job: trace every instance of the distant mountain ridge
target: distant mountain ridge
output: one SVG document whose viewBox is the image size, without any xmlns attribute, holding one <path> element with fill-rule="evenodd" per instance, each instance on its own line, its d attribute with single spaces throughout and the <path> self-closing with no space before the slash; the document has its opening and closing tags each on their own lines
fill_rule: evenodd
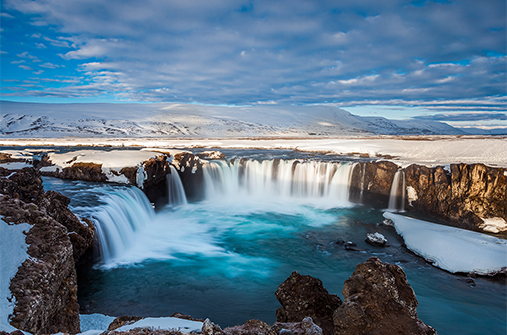
<svg viewBox="0 0 507 335">
<path fill-rule="evenodd" d="M 276 136 L 339 136 L 370 135 L 460 135 L 468 133 L 442 122 L 415 120 L 391 120 L 381 117 L 362 117 L 333 106 L 240 106 L 236 107 L 165 103 L 146 104 L 138 103 L 87 103 L 65 104 L 31 103 L 1 101 L 0 137 L 11 137 L 16 138 L 31 137 L 35 138 L 71 136 L 79 137 L 240 137 L 259 136 L 263 137 Z"/>
</svg>

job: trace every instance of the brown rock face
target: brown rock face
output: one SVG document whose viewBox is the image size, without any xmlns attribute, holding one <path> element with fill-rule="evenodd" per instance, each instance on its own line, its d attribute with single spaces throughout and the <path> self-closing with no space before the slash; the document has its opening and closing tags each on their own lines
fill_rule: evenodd
<svg viewBox="0 0 507 335">
<path fill-rule="evenodd" d="M 394 176 L 399 167 L 394 163 L 386 161 L 375 161 L 377 162 L 358 163 L 354 168 L 351 179 L 350 194 L 351 201 L 382 207 L 387 207 L 389 199 L 390 190 Z"/>
<path fill-rule="evenodd" d="M 242 325 L 231 327 L 226 328 L 222 331 L 224 335 L 278 335 L 269 325 L 262 321 L 258 320 L 249 320 Z"/>
<path fill-rule="evenodd" d="M 14 198 L 17 198 L 25 202 L 33 202 L 40 198 L 44 193 L 42 181 L 38 172 L 32 168 L 25 168 L 22 170 L 14 172 L 0 167 L 0 189 L 2 194 L 8 195 Z"/>
<path fill-rule="evenodd" d="M 341 300 L 338 296 L 331 294 L 323 287 L 322 283 L 319 279 L 308 276 L 304 276 L 295 271 L 278 288 L 275 295 L 282 306 L 276 312 L 277 321 L 282 323 L 293 322 L 300 322 L 306 317 L 311 317 L 315 323 L 322 328 L 324 334 L 333 334 L 333 312 L 342 304 Z"/>
<path fill-rule="evenodd" d="M 53 191 L 49 191 L 36 203 L 58 222 L 67 228 L 73 248 L 74 261 L 77 263 L 86 250 L 92 246 L 94 240 L 95 228 L 93 224 L 89 219 L 83 218 L 83 223 L 72 213 L 68 207 L 70 199 L 60 193 Z"/>
<path fill-rule="evenodd" d="M 13 172 L 0 167 L 0 193 L 21 200 L 26 203 L 35 203 L 40 211 L 44 211 L 55 220 L 67 228 L 74 250 L 74 257 L 76 261 L 83 255 L 85 250 L 92 246 L 95 230 L 93 224 L 87 219 L 83 219 L 84 224 L 69 210 L 68 205 L 70 201 L 67 197 L 57 192 L 52 191 L 44 192 L 42 180 L 38 171 L 32 168 L 25 168 L 19 171 Z"/>
<path fill-rule="evenodd" d="M 27 223 L 34 225 L 27 234 L 26 240 L 30 257 L 21 266 L 11 282 L 10 289 L 17 302 L 11 324 L 17 328 L 37 334 L 65 332 L 74 333 L 79 332 L 79 307 L 77 303 L 77 288 L 75 262 L 93 242 L 94 230 L 92 223 L 83 224 L 68 208 L 69 199 L 59 193 L 51 191 L 44 193 L 40 176 L 37 170 L 29 167 L 13 173 L 0 167 L 0 205 L 0 214 L 6 222 L 12 224 Z"/>
<path fill-rule="evenodd" d="M 345 282 L 343 291 L 344 303 L 335 310 L 333 317 L 335 328 L 334 335 L 385 334 L 397 334 L 401 335 L 422 334 L 436 334 L 435 330 L 418 319 L 416 309 L 418 303 L 414 292 L 408 283 L 404 272 L 398 265 L 384 264 L 376 257 L 372 257 L 358 265 L 350 278 Z"/>
<path fill-rule="evenodd" d="M 410 211 L 416 211 L 439 217 L 447 220 L 459 227 L 475 230 L 481 230 L 482 218 L 500 217 L 507 221 L 507 178 L 504 169 L 488 167 L 482 164 L 451 164 L 451 173 L 446 172 L 442 167 L 429 168 L 416 165 L 409 166 L 405 170 L 407 188 L 412 188 L 416 198 L 408 197 L 405 208 Z"/>
<path fill-rule="evenodd" d="M 27 234 L 26 241 L 29 245 L 28 250 L 29 258 L 20 266 L 17 273 L 11 281 L 10 289 L 16 300 L 16 304 L 11 322 L 14 327 L 37 334 L 43 334 L 63 332 L 79 333 L 79 306 L 77 302 L 77 286 L 72 244 L 67 234 L 67 229 L 34 204 L 27 204 L 22 201 L 6 196 L 0 196 L 1 208 L 1 214 L 6 222 L 13 224 L 25 222 L 34 225 Z"/>
<path fill-rule="evenodd" d="M 95 181 L 102 182 L 107 180 L 106 175 L 102 171 L 102 164 L 88 163 L 74 163 L 71 167 L 67 167 L 62 169 L 62 170 L 58 175 L 59 178 L 66 179 L 80 180 L 91 181 Z"/>
</svg>

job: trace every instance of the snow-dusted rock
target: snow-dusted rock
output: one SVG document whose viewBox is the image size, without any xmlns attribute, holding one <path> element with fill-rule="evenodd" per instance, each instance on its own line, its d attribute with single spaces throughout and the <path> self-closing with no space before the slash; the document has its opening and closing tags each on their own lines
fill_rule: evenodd
<svg viewBox="0 0 507 335">
<path fill-rule="evenodd" d="M 387 240 L 385 237 L 385 236 L 378 232 L 374 232 L 376 233 L 368 233 L 365 241 L 373 245 L 381 246 L 385 246 L 387 242 Z"/>
</svg>

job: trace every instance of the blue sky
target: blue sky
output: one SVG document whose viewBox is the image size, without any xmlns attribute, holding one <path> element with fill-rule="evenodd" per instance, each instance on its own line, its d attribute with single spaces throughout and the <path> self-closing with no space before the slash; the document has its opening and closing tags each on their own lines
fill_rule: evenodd
<svg viewBox="0 0 507 335">
<path fill-rule="evenodd" d="M 284 1 L 192 0 L 181 1 L 85 0 L 1 0 L 1 91 L 3 100 L 41 102 L 172 102 L 235 105 L 278 104 L 332 104 L 360 115 L 379 115 L 395 118 L 414 117 L 444 121 L 457 125 L 506 126 L 507 57 L 506 0 L 468 1 L 408 1 L 350 0 L 335 1 L 295 0 Z"/>
</svg>

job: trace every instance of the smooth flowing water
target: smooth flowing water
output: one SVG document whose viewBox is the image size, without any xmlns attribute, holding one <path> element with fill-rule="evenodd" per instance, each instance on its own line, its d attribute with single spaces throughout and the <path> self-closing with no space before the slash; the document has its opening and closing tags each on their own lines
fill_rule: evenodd
<svg viewBox="0 0 507 335">
<path fill-rule="evenodd" d="M 506 327 L 506 289 L 504 284 L 477 277 L 474 288 L 463 281 L 464 277 L 453 275 L 433 267 L 404 248 L 402 240 L 392 228 L 378 225 L 383 219 L 381 210 L 348 203 L 348 180 L 353 163 L 296 162 L 291 160 L 248 160 L 241 163 L 213 162 L 204 169 L 205 200 L 193 203 L 181 201 L 181 192 L 173 203 L 155 212 L 139 189 L 125 186 L 59 180 L 51 178 L 44 179 L 46 189 L 53 189 L 70 196 L 72 210 L 79 215 L 91 217 L 96 223 L 101 240 L 101 253 L 94 267 L 81 272 L 79 280 L 79 300 L 83 313 L 100 313 L 112 315 L 168 316 L 177 311 L 198 318 L 208 318 L 224 327 L 242 323 L 255 318 L 272 324 L 276 321 L 275 312 L 279 305 L 274 295 L 277 287 L 294 271 L 320 278 L 329 292 L 341 295 L 343 283 L 352 273 L 356 265 L 372 256 L 403 267 L 419 301 L 418 315 L 426 323 L 436 328 L 439 334 L 504 334 Z M 368 232 L 380 232 L 387 237 L 389 246 L 385 248 L 372 246 L 364 241 Z M 364 250 L 360 252 L 348 251 L 343 248 L 343 241 L 352 241 Z M 175 191 L 179 182 L 170 179 Z"/>
</svg>

